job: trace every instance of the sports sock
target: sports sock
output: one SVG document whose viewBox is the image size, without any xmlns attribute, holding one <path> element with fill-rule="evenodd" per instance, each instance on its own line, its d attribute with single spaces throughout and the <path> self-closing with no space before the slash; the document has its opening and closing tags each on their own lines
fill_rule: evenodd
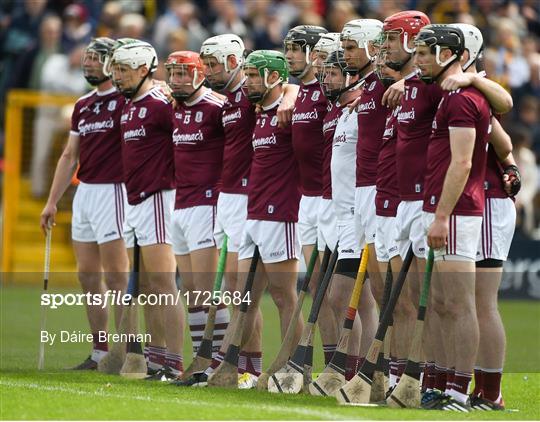
<svg viewBox="0 0 540 422">
<path fill-rule="evenodd" d="M 108 343 L 105 341 L 100 341 L 100 338 L 99 333 L 94 333 L 92 334 L 93 342 L 93 347 L 91 355 L 91 359 L 96 362 L 98 362 L 107 354 L 108 348 Z"/>
<path fill-rule="evenodd" d="M 434 389 L 435 387 L 436 375 L 435 366 L 435 362 L 431 361 L 426 363 L 424 371 L 424 388 L 426 391 L 430 391 Z"/>
<path fill-rule="evenodd" d="M 438 390 L 443 392 L 446 390 L 447 378 L 447 368 L 436 365 L 435 366 L 435 384 L 434 388 Z"/>
<path fill-rule="evenodd" d="M 145 359 L 148 365 L 148 360 L 149 350 L 148 352 L 149 347 L 146 343 L 143 349 L 143 355 Z"/>
<path fill-rule="evenodd" d="M 389 371 L 389 389 L 394 388 L 397 383 L 398 367 L 397 360 L 396 358 L 391 356 L 390 358 Z"/>
<path fill-rule="evenodd" d="M 447 369 L 446 387 L 443 391 L 445 392 L 445 394 L 449 395 L 450 390 L 452 390 L 455 376 L 455 368 L 449 368 L 451 369 Z"/>
<path fill-rule="evenodd" d="M 397 362 L 397 377 L 396 384 L 400 382 L 399 381 L 405 370 L 406 365 L 407 361 L 406 359 L 398 359 Z"/>
<path fill-rule="evenodd" d="M 177 377 L 183 372 L 183 362 L 182 355 L 168 352 L 165 355 L 164 361 L 164 365 L 166 365 L 171 371 L 174 376 Z"/>
<path fill-rule="evenodd" d="M 196 306 L 188 309 L 188 316 L 189 326 L 193 349 L 193 354 L 196 355 L 199 349 L 202 339 L 207 319 L 207 314 L 202 306 Z"/>
<path fill-rule="evenodd" d="M 221 363 L 223 360 L 225 356 L 225 352 L 219 351 L 217 355 L 212 359 L 212 363 L 211 364 L 204 372 L 206 375 L 210 375 Z"/>
<path fill-rule="evenodd" d="M 244 372 L 248 372 L 258 377 L 262 371 L 262 352 L 243 352 L 245 359 L 245 367 Z"/>
<path fill-rule="evenodd" d="M 323 348 L 324 356 L 325 366 L 330 362 L 336 349 L 337 345 L 335 344 L 323 344 Z"/>
<path fill-rule="evenodd" d="M 481 367 L 475 367 L 474 370 L 474 389 L 472 393 L 472 396 L 477 397 L 481 397 L 482 395 L 483 385 L 484 373 Z"/>
<path fill-rule="evenodd" d="M 447 393 L 456 400 L 462 403 L 466 403 L 468 399 L 468 391 L 470 383 L 472 379 L 472 373 L 470 373 L 455 371 L 453 379 L 452 388 Z"/>
<path fill-rule="evenodd" d="M 345 377 L 346 381 L 348 381 L 354 377 L 361 366 L 362 365 L 365 358 L 358 356 L 351 355 L 347 355 L 346 362 L 345 373 Z"/>
<path fill-rule="evenodd" d="M 162 368 L 164 364 L 165 360 L 166 348 L 157 346 L 148 346 L 148 368 L 152 370 L 158 370 Z"/>
<path fill-rule="evenodd" d="M 212 350 L 212 357 L 216 356 L 222 346 L 224 335 L 230 321 L 230 317 L 228 309 L 226 305 L 220 304 L 217 308 L 213 335 Z M 208 314 L 208 308 L 205 313 Z"/>
<path fill-rule="evenodd" d="M 495 402 L 499 402 L 501 398 L 501 390 L 502 368 L 497 369 L 493 369 L 483 368 L 483 382 L 482 397 L 488 400 Z"/>
</svg>

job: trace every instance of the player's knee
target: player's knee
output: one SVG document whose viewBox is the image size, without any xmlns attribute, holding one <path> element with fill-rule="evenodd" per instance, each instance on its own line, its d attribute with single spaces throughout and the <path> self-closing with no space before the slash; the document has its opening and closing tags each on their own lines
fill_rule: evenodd
<svg viewBox="0 0 540 422">
<path fill-rule="evenodd" d="M 295 303 L 295 299 L 291 293 L 284 289 L 271 289 L 270 292 L 273 300 L 277 308 L 281 311 L 288 311 L 293 308 Z"/>
</svg>

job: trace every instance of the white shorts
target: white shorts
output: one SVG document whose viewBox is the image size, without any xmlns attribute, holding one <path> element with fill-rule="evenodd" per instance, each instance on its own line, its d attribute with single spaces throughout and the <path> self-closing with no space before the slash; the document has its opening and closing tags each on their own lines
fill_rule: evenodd
<svg viewBox="0 0 540 422">
<path fill-rule="evenodd" d="M 291 259 L 299 259 L 301 252 L 300 242 L 297 235 L 297 223 L 256 220 L 247 219 L 241 243 L 238 260 L 252 258 L 256 244 L 259 248 L 260 255 L 263 263 L 275 263 L 285 261 Z"/>
<path fill-rule="evenodd" d="M 134 246 L 134 240 L 133 235 L 137 236 L 137 242 L 139 246 L 147 246 L 157 244 L 172 244 L 171 239 L 172 218 L 175 202 L 175 189 L 158 191 L 140 203 L 135 205 L 127 205 L 126 210 L 126 216 L 124 228 L 124 235 L 126 243 L 126 247 L 130 248 Z"/>
<path fill-rule="evenodd" d="M 449 221 L 449 233 L 446 246 L 438 249 L 434 249 L 434 255 L 435 261 L 446 260 L 446 259 L 457 260 L 453 257 L 465 258 L 460 260 L 467 260 L 475 261 L 476 257 L 476 251 L 481 232 L 482 222 L 482 217 L 476 216 L 462 216 L 451 215 Z M 434 220 L 435 214 L 433 213 L 423 212 L 422 217 L 425 235 Z M 427 258 L 427 254 L 423 257 Z"/>
<path fill-rule="evenodd" d="M 480 239 L 476 256 L 476 261 L 481 261 L 487 259 L 493 259 L 505 261 L 507 259 L 515 229 L 516 219 L 516 210 L 514 202 L 509 198 L 486 198 Z"/>
<path fill-rule="evenodd" d="M 363 245 L 364 243 L 371 244 L 375 242 L 376 232 L 376 208 L 375 204 L 376 190 L 376 186 L 368 186 L 366 187 L 356 187 L 355 192 L 355 228 L 356 234 L 359 244 Z"/>
<path fill-rule="evenodd" d="M 381 216 L 377 215 L 376 217 L 377 229 L 375 243 L 375 248 L 378 262 L 387 262 L 400 254 L 397 241 L 395 239 L 395 230 L 396 218 L 394 217 Z"/>
<path fill-rule="evenodd" d="M 334 250 L 338 240 L 337 227 L 337 218 L 332 200 L 321 198 L 319 206 L 319 210 L 317 226 L 317 243 L 319 251 L 323 252 L 327 246 L 332 251 Z"/>
<path fill-rule="evenodd" d="M 427 239 L 422 220 L 422 213 L 423 201 L 401 201 L 398 206 L 395 225 L 395 238 L 399 248 L 400 256 L 404 259 L 409 247 L 412 242 L 414 255 L 419 258 L 424 258 L 427 254 Z"/>
<path fill-rule="evenodd" d="M 228 237 L 227 249 L 230 252 L 238 253 L 247 217 L 247 203 L 248 197 L 244 194 L 231 194 L 221 192 L 218 198 L 216 220 L 213 235 L 218 249 L 221 249 L 225 233 Z"/>
<path fill-rule="evenodd" d="M 121 183 L 99 184 L 89 184 L 80 182 L 75 194 L 72 207 L 72 239 L 81 242 L 97 242 L 97 244 L 101 244 L 118 239 L 123 237 L 123 228 L 125 216 L 125 210 L 127 203 L 127 198 L 125 186 Z"/>
<path fill-rule="evenodd" d="M 338 222 L 337 229 L 339 245 L 338 252 L 338 260 L 345 259 L 360 258 L 362 250 L 362 246 L 358 240 L 355 229 L 354 219 L 351 219 L 350 222 Z"/>
<path fill-rule="evenodd" d="M 173 251 L 175 255 L 185 255 L 197 250 L 204 249 L 210 247 L 215 247 L 215 243 L 213 234 L 216 211 L 216 206 L 210 205 L 204 205 L 174 210 L 172 220 L 172 237 Z"/>
<path fill-rule="evenodd" d="M 308 196 L 302 195 L 299 206 L 298 224 L 301 246 L 310 245 L 314 245 L 317 240 L 318 217 L 320 204 L 322 197 L 318 196 Z"/>
</svg>

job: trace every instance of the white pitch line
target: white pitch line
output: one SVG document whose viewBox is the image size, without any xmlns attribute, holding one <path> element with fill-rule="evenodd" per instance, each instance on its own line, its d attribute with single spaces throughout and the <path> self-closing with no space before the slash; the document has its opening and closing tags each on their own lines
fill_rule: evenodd
<svg viewBox="0 0 540 422">
<path fill-rule="evenodd" d="M 226 409 L 235 408 L 242 408 L 248 410 L 254 410 L 254 404 L 247 404 L 223 405 L 211 401 L 170 399 L 155 397 L 136 395 L 118 394 L 107 391 L 102 387 L 95 391 L 85 391 L 77 389 L 56 386 L 44 385 L 35 383 L 19 382 L 0 380 L 0 385 L 13 388 L 25 388 L 43 391 L 61 392 L 85 396 L 92 395 L 100 397 L 105 397 L 123 399 L 132 399 L 146 401 L 156 403 L 190 405 L 205 407 L 210 405 L 214 408 L 222 408 Z M 348 418 L 344 416 L 338 418 L 335 413 L 327 411 L 321 411 L 308 409 L 292 408 L 285 405 L 279 406 L 256 403 L 255 408 L 272 412 L 288 412 L 299 415 L 319 418 L 325 420 L 342 420 L 346 419 L 355 420 L 362 420 L 356 416 Z"/>
</svg>

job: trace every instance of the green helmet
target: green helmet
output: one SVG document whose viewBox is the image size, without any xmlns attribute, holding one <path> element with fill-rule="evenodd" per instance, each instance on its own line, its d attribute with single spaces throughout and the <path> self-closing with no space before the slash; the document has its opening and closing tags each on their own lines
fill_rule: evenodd
<svg viewBox="0 0 540 422">
<path fill-rule="evenodd" d="M 288 68 L 286 59 L 282 52 L 271 50 L 256 50 L 249 54 L 244 63 L 244 69 L 249 68 L 256 68 L 263 79 L 266 88 L 272 88 L 279 83 L 288 81 Z M 277 71 L 280 77 L 276 83 L 272 86 L 268 86 L 267 77 L 273 71 Z"/>
</svg>

